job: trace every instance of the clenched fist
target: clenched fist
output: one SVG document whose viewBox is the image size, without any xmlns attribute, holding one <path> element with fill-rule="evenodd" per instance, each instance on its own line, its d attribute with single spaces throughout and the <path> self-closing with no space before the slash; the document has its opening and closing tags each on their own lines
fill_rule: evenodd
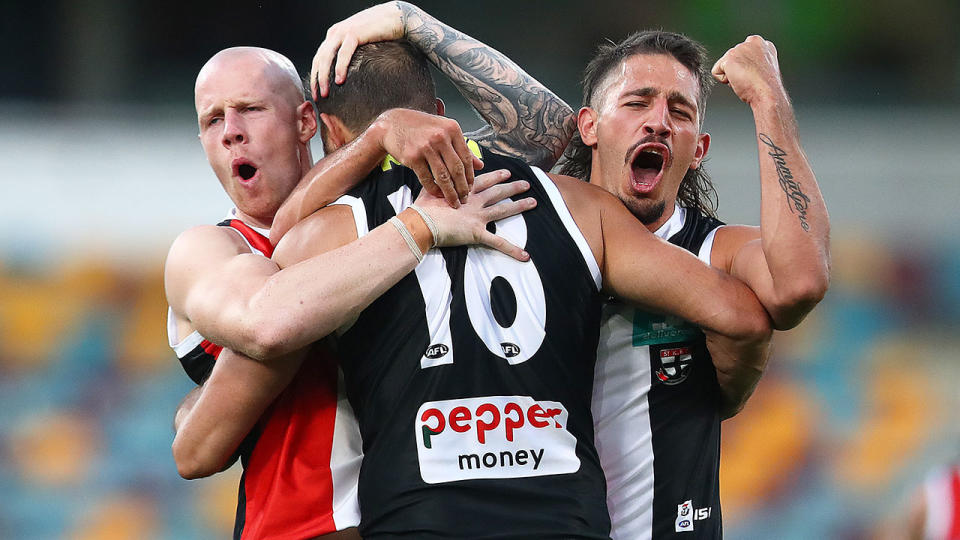
<svg viewBox="0 0 960 540">
<path fill-rule="evenodd" d="M 758 35 L 754 35 L 729 50 L 716 62 L 712 69 L 713 76 L 721 83 L 728 84 L 739 98 L 749 105 L 754 106 L 766 101 L 787 99 L 780 72 L 776 48 L 774 44 Z"/>
</svg>

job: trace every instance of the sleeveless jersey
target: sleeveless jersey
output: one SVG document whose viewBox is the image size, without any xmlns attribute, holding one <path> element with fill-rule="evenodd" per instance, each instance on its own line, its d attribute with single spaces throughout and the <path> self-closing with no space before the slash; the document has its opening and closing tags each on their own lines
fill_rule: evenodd
<svg viewBox="0 0 960 540">
<path fill-rule="evenodd" d="M 715 371 L 701 330 L 677 318 L 649 313 L 612 299 L 604 305 L 593 400 L 597 446 L 607 481 L 613 539 L 718 538 L 722 537 L 719 492 L 720 393 Z M 655 234 L 688 250 L 709 265 L 715 230 L 723 224 L 692 209 L 676 207 L 670 219 Z"/>
<path fill-rule="evenodd" d="M 924 527 L 924 539 L 929 540 L 960 540 L 960 465 L 956 464 L 934 472 L 927 477 L 922 488 L 926 511 Z"/>
<path fill-rule="evenodd" d="M 240 482 L 234 536 L 236 540 L 267 538 L 296 540 L 313 537 L 355 526 L 359 523 L 359 506 L 357 500 L 357 479 L 361 457 L 359 431 L 345 395 L 336 360 L 324 344 L 316 344 L 290 384 L 268 409 L 238 450 L 244 469 Z M 188 375 L 198 384 L 202 384 L 209 375 L 222 348 L 206 340 L 196 330 L 182 340 L 178 339 L 171 311 L 168 315 L 168 332 L 171 344 Z M 232 213 L 218 225 L 237 231 L 255 253 L 267 257 L 272 256 L 272 248 L 265 231 L 251 227 L 241 221 Z"/>
<path fill-rule="evenodd" d="M 491 230 L 530 252 L 531 261 L 522 263 L 483 246 L 431 249 L 419 266 L 363 312 L 340 336 L 339 349 L 350 400 L 359 420 L 365 455 L 360 476 L 361 534 L 365 539 L 402 536 L 421 538 L 608 538 L 609 528 L 604 479 L 594 445 L 590 400 L 601 304 L 599 267 L 554 184 L 545 174 L 518 161 L 483 151 L 485 170 L 510 169 L 513 180 L 528 179 L 532 188 L 519 197 L 534 196 L 539 204 L 534 210 L 495 223 Z M 359 236 L 408 207 L 421 189 L 415 174 L 387 159 L 382 169 L 336 203 L 352 206 Z M 474 140 L 467 143 L 478 156 L 480 151 Z"/>
</svg>

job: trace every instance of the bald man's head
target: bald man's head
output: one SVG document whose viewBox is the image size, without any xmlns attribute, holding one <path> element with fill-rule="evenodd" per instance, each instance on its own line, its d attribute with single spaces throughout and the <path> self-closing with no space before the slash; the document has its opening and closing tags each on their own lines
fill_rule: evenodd
<svg viewBox="0 0 960 540">
<path fill-rule="evenodd" d="M 285 56 L 272 50 L 256 47 L 243 46 L 224 49 L 217 53 L 206 62 L 198 74 L 195 86 L 195 93 L 211 76 L 215 76 L 225 70 L 239 70 L 247 73 L 252 77 L 258 77 L 265 83 L 269 85 L 269 90 L 280 96 L 290 100 L 291 104 L 298 105 L 306 100 L 301 79 L 292 62 Z"/>
<path fill-rule="evenodd" d="M 276 210 L 312 164 L 308 142 L 316 131 L 316 118 L 311 105 L 305 98 L 300 78 L 290 60 L 278 53 L 266 49 L 250 47 L 235 47 L 218 52 L 200 69 L 195 86 L 195 100 L 201 143 L 214 172 L 239 210 L 254 222 L 268 227 Z"/>
</svg>

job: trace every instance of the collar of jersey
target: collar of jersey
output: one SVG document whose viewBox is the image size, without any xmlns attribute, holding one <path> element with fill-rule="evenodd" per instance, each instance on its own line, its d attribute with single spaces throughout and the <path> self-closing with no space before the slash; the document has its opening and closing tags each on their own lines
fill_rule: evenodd
<svg viewBox="0 0 960 540">
<path fill-rule="evenodd" d="M 669 219 L 654 232 L 655 235 L 662 239 L 668 239 L 680 231 L 683 227 L 685 222 L 686 209 L 676 205 L 674 211 Z"/>
<path fill-rule="evenodd" d="M 269 239 L 270 233 L 269 229 L 260 228 L 248 223 L 242 219 L 238 215 L 237 210 L 234 206 L 227 214 L 226 219 L 235 219 L 241 221 L 249 227 L 263 236 Z"/>
</svg>

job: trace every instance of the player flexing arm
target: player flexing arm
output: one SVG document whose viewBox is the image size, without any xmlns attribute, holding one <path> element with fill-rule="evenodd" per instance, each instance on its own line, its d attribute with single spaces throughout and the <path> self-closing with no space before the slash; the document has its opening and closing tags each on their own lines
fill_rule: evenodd
<svg viewBox="0 0 960 540">
<path fill-rule="evenodd" d="M 751 36 L 730 50 L 716 62 L 712 71 L 717 80 L 730 86 L 739 98 L 752 107 L 759 146 L 761 193 L 761 227 L 725 226 L 717 230 L 710 263 L 747 283 L 770 315 L 774 329 L 787 331 L 799 324 L 824 296 L 829 285 L 829 220 L 826 207 L 813 172 L 800 144 L 794 113 L 781 78 L 775 45 L 759 36 Z M 721 352 L 715 346 L 710 349 L 717 369 L 718 381 L 728 398 L 723 417 L 732 416 L 741 410 L 762 375 L 766 361 L 749 362 Z"/>
<path fill-rule="evenodd" d="M 586 70 L 584 106 L 578 116 L 581 137 L 573 143 L 565 171 L 584 176 L 619 197 L 652 232 L 663 226 L 672 215 L 675 202 L 693 194 L 707 197 L 695 176 L 709 147 L 709 135 L 700 131 L 710 77 L 703 65 L 705 52 L 700 45 L 679 34 L 649 31 L 636 33 L 623 41 L 601 49 Z M 774 328 L 786 329 L 796 325 L 823 295 L 828 281 L 828 225 L 824 206 L 811 171 L 798 144 L 791 108 L 781 82 L 772 45 L 751 37 L 748 42 L 734 49 L 718 62 L 714 73 L 722 74 L 726 64 L 731 85 L 755 107 L 761 143 L 772 140 L 779 150 L 762 153 L 761 172 L 763 214 L 762 229 L 740 226 L 718 228 L 709 258 L 711 264 L 746 282 L 755 292 L 773 319 Z M 716 347 L 710 349 L 724 399 L 725 418 L 740 410 L 763 373 L 767 356 L 739 357 Z M 695 199 L 683 204 L 702 214 Z M 803 202 L 802 210 L 793 203 Z"/>
<path fill-rule="evenodd" d="M 372 42 L 405 39 L 416 47 L 455 84 L 461 93 L 479 113 L 487 125 L 467 136 L 501 154 L 513 156 L 547 170 L 556 162 L 575 130 L 572 108 L 499 52 L 435 19 L 414 5 L 404 2 L 388 2 L 362 11 L 330 27 L 313 60 L 310 82 L 314 97 L 327 97 L 331 84 L 343 84 L 348 74 L 348 67 L 357 47 Z M 337 151 L 342 157 L 335 166 L 326 167 L 301 184 L 278 214 L 270 236 L 274 244 L 295 223 L 336 198 L 357 183 L 384 156 L 363 153 L 351 147 L 359 141 L 353 141 Z M 441 174 L 431 174 L 425 164 L 412 164 L 402 156 L 393 156 L 415 171 L 426 189 L 438 197 L 442 188 L 446 199 L 456 206 L 454 190 L 462 197 L 474 173 L 469 166 L 462 173 L 454 156 L 435 152 L 432 161 Z M 330 122 L 330 115 L 321 115 L 325 122 Z M 444 176 L 444 169 L 451 171 L 451 176 Z M 448 162 L 453 164 L 445 168 L 439 165 Z"/>
<path fill-rule="evenodd" d="M 813 172 L 801 147 L 793 109 L 782 82 L 775 45 L 759 36 L 750 36 L 745 41 L 726 52 L 715 64 L 712 71 L 717 80 L 730 86 L 739 98 L 751 107 L 755 122 L 759 148 L 761 193 L 761 227 L 731 226 L 723 227 L 717 233 L 713 250 L 713 263 L 743 280 L 751 287 L 769 313 L 777 330 L 785 330 L 795 327 L 823 297 L 829 285 L 829 221 L 826 207 Z"/>
</svg>

